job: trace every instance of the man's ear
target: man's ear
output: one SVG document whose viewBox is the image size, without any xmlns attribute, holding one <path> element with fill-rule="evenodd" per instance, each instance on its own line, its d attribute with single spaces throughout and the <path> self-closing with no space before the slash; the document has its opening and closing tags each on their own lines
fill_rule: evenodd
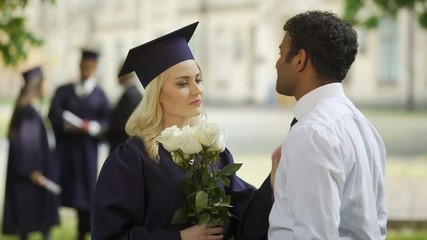
<svg viewBox="0 0 427 240">
<path fill-rule="evenodd" d="M 308 55 L 305 49 L 301 49 L 297 52 L 299 53 L 296 55 L 294 60 L 296 64 L 297 70 L 299 72 L 303 71 L 305 69 L 308 59 Z"/>
</svg>

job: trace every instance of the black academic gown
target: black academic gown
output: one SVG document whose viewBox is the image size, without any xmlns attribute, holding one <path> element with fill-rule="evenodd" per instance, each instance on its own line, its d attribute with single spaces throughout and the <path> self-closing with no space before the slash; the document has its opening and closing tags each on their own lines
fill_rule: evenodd
<svg viewBox="0 0 427 240">
<path fill-rule="evenodd" d="M 59 165 L 59 181 L 62 188 L 61 201 L 62 206 L 72 207 L 81 210 L 89 211 L 92 195 L 96 182 L 98 163 L 98 144 L 101 139 L 97 136 L 92 136 L 87 133 L 82 133 L 76 134 L 65 131 L 64 126 L 64 121 L 62 117 L 62 111 L 67 110 L 84 119 L 96 121 L 100 124 L 102 128 L 108 128 L 110 113 L 110 108 L 108 100 L 105 94 L 101 88 L 96 86 L 91 93 L 83 97 L 79 97 L 75 92 L 73 84 L 68 84 L 58 88 L 53 98 L 49 114 L 56 140 L 56 151 L 55 155 Z"/>
<path fill-rule="evenodd" d="M 110 144 L 110 152 L 118 146 L 123 143 L 127 140 L 128 136 L 125 130 L 125 126 L 128 119 L 134 110 L 141 100 L 142 96 L 137 87 L 132 85 L 126 88 L 116 106 L 111 115 L 110 127 L 107 133 L 107 138 Z"/>
<path fill-rule="evenodd" d="M 179 189 L 178 183 L 186 173 L 174 163 L 169 153 L 160 144 L 159 151 L 160 159 L 158 163 L 148 158 L 141 141 L 134 137 L 130 137 L 127 141 L 112 152 L 104 163 L 96 186 L 91 213 L 92 240 L 132 240 L 143 239 L 158 240 L 162 239 L 175 240 L 181 239 L 179 231 L 189 227 L 189 224 L 170 224 L 176 210 L 182 206 L 185 196 Z M 268 227 L 268 218 L 273 202 L 269 176 L 258 191 L 235 175 L 230 178 L 230 187 L 225 191 L 232 196 L 232 212 L 239 219 L 233 219 L 224 239 L 229 239 L 233 234 L 235 240 L 266 239 Z M 226 149 L 221 155 L 223 165 L 233 163 L 232 155 Z"/>
<path fill-rule="evenodd" d="M 31 105 L 19 107 L 11 124 L 12 128 L 10 139 L 7 169 L 6 186 L 3 221 L 3 233 L 7 234 L 28 233 L 36 231 L 48 231 L 50 227 L 59 223 L 58 208 L 58 201 L 57 197 L 43 188 L 38 186 L 31 182 L 30 177 L 31 172 L 38 170 L 46 177 L 52 179 L 52 165 L 46 130 L 39 114 Z"/>
</svg>

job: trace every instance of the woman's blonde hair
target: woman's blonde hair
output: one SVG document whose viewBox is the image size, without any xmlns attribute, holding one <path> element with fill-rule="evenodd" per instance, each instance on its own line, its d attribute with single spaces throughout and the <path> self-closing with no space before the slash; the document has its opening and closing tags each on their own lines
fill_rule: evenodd
<svg viewBox="0 0 427 240">
<path fill-rule="evenodd" d="M 156 161 L 158 160 L 158 144 L 156 141 L 157 136 L 163 131 L 162 114 L 162 107 L 159 101 L 160 92 L 168 76 L 169 70 L 166 70 L 154 79 L 146 86 L 143 99 L 142 100 L 131 115 L 128 120 L 125 127 L 126 132 L 131 136 L 136 136 L 142 140 L 147 153 L 150 158 Z M 186 119 L 185 125 L 193 126 L 196 125 L 205 114 L 203 113 L 198 116 Z M 200 71 L 199 64 L 198 66 Z"/>
</svg>

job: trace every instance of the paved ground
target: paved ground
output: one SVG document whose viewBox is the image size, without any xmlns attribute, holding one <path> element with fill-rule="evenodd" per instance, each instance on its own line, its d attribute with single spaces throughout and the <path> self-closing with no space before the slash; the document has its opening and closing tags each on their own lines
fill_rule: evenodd
<svg viewBox="0 0 427 240">
<path fill-rule="evenodd" d="M 388 152 L 386 184 L 386 194 L 387 206 L 390 220 L 427 220 L 427 165 L 427 113 L 399 113 L 387 111 L 379 111 L 368 110 L 363 111 L 376 127 L 384 139 Z M 256 186 L 260 185 L 270 170 L 270 155 L 273 149 L 280 144 L 289 127 L 289 123 L 293 117 L 290 109 L 278 108 L 221 108 L 207 107 L 208 120 L 218 124 L 228 132 L 227 146 L 233 152 L 236 162 L 242 162 L 243 166 L 237 173 L 243 178 Z M 0 206 L 3 206 L 4 181 L 6 168 L 7 144 L 6 139 L 0 139 Z M 101 146 L 100 163 L 105 159 L 107 152 L 106 146 Z M 61 209 L 61 214 L 74 217 L 68 210 Z M 2 208 L 0 208 L 0 217 L 2 214 Z"/>
</svg>

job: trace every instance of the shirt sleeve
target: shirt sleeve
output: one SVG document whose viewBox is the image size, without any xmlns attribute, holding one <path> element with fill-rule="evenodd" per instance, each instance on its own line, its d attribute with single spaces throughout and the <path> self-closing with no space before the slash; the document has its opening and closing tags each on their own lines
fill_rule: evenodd
<svg viewBox="0 0 427 240">
<path fill-rule="evenodd" d="M 286 169 L 286 174 L 287 188 L 291 213 L 295 220 L 292 227 L 294 233 L 295 239 L 339 239 L 338 227 L 340 220 L 340 201 L 342 194 L 341 190 L 344 183 L 345 175 L 340 161 L 338 148 L 339 142 L 334 137 L 326 132 L 317 130 L 312 128 L 301 128 L 293 133 L 296 137 L 287 143 L 285 155 L 287 159 L 288 164 L 284 166 Z"/>
<path fill-rule="evenodd" d="M 133 240 L 140 239 L 155 240 L 160 239 L 181 240 L 179 231 L 164 230 L 160 230 L 151 231 L 144 227 L 146 203 L 145 198 L 146 190 L 144 186 L 144 178 L 142 169 L 141 156 L 134 150 L 128 147 L 121 147 L 112 152 L 106 161 L 100 173 L 93 198 L 91 213 L 92 238 L 95 240 Z"/>
</svg>

